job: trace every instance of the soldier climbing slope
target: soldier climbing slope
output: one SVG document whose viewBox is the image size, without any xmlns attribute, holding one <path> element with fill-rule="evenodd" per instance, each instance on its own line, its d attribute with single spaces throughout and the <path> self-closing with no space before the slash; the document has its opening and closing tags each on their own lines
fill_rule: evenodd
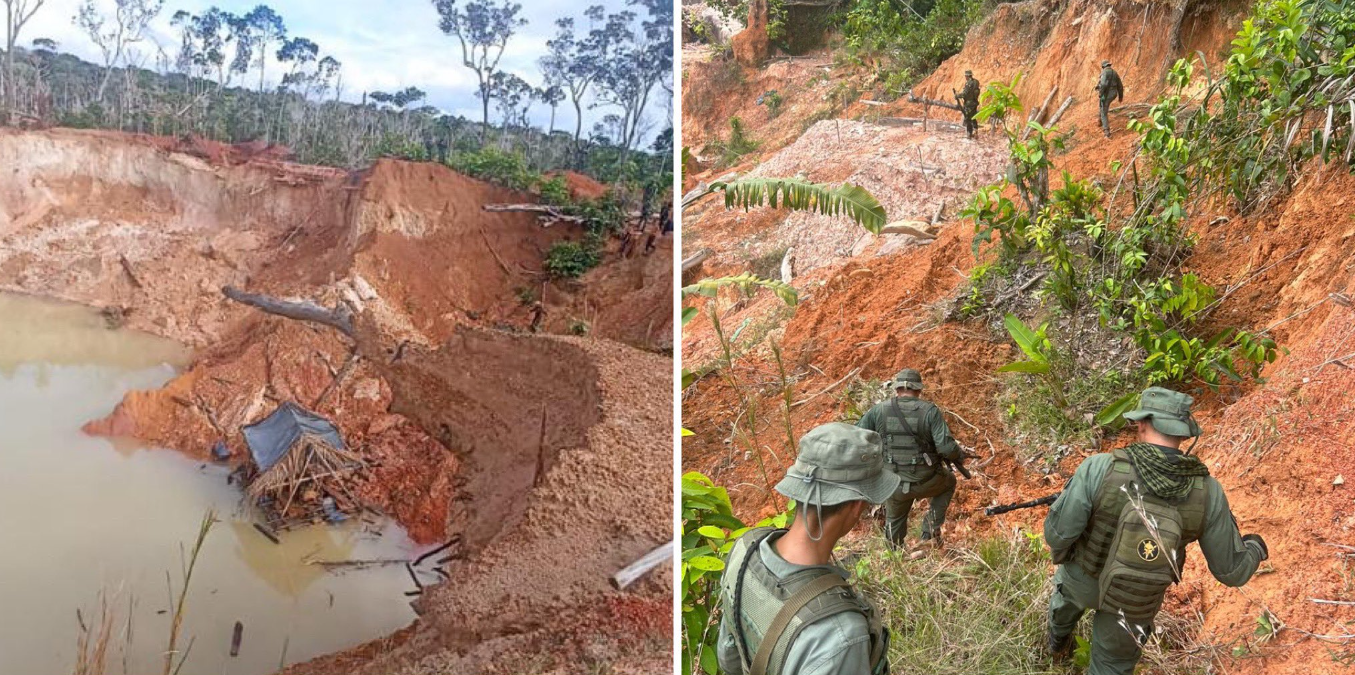
<svg viewBox="0 0 1355 675">
<path fill-rule="evenodd" d="M 857 426 L 874 431 L 880 435 L 887 467 L 902 479 L 898 489 L 886 502 L 886 535 L 893 546 L 902 546 L 906 535 L 909 515 L 914 501 L 925 498 L 930 500 L 929 511 L 922 524 L 921 539 L 939 548 L 941 544 L 941 530 L 956 484 L 955 476 L 945 464 L 951 462 L 962 463 L 965 456 L 952 437 L 939 406 L 918 396 L 924 385 L 918 370 L 906 369 L 899 372 L 890 385 L 896 394 L 877 404 L 862 417 Z"/>
<path fill-rule="evenodd" d="M 973 76 L 971 70 L 965 70 L 965 76 L 966 80 L 962 90 L 957 93 L 952 90 L 961 106 L 964 119 L 964 125 L 967 137 L 972 138 L 978 130 L 978 124 L 975 118 L 979 108 L 980 87 L 979 83 Z"/>
<path fill-rule="evenodd" d="M 1108 117 L 1110 103 L 1115 100 L 1123 100 L 1124 94 L 1122 82 L 1117 72 L 1112 68 L 1110 60 L 1103 60 L 1102 65 L 1102 71 L 1096 88 L 1099 100 L 1100 124 L 1106 137 L 1110 138 L 1111 132 Z"/>
<path fill-rule="evenodd" d="M 1131 675 L 1168 587 L 1179 580 L 1187 544 L 1198 540 L 1212 575 L 1227 586 L 1243 586 L 1269 554 L 1259 534 L 1241 536 L 1223 490 L 1199 458 L 1178 449 L 1186 438 L 1198 437 L 1202 431 L 1189 412 L 1192 396 L 1153 386 L 1143 392 L 1138 409 L 1123 415 L 1137 426 L 1138 442 L 1125 448 L 1091 456 L 1080 465 L 1044 521 L 1044 535 L 1057 568 L 1049 612 L 1048 649 L 1056 659 L 1066 658 L 1072 645 L 1072 633 L 1084 612 L 1094 610 L 1089 675 Z"/>
<path fill-rule="evenodd" d="M 733 675 L 883 675 L 888 672 L 888 633 L 871 603 L 851 588 L 846 571 L 829 563 L 835 545 L 858 523 L 868 504 L 879 504 L 897 489 L 898 477 L 885 470 L 877 434 L 845 423 L 830 423 L 814 428 L 799 440 L 798 457 L 775 489 L 799 505 L 789 529 L 753 528 L 740 537 L 731 550 L 721 584 L 722 617 L 719 632 L 717 655 L 721 671 Z"/>
</svg>

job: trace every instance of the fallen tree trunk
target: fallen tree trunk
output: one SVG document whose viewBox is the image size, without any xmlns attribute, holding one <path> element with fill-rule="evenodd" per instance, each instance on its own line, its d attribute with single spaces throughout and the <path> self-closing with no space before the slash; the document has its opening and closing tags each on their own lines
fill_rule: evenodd
<svg viewBox="0 0 1355 675">
<path fill-rule="evenodd" d="M 1059 88 L 1058 84 L 1055 84 L 1041 105 L 1036 110 L 1032 111 L 1028 119 L 1028 123 L 1020 138 L 1023 141 L 1027 139 L 1031 130 L 1029 122 L 1040 122 L 1049 105 Z"/>
<path fill-rule="evenodd" d="M 907 96 L 907 101 L 909 102 L 941 107 L 959 112 L 962 112 L 962 108 L 956 103 L 950 103 L 940 100 L 917 96 L 910 90 Z"/>
<path fill-rule="evenodd" d="M 701 264 L 709 255 L 709 250 L 702 250 L 682 261 L 681 271 L 684 273 L 693 268 Z"/>
<path fill-rule="evenodd" d="M 555 207 L 537 204 L 487 204 L 483 206 L 483 211 L 496 212 L 512 212 L 533 213 L 538 215 L 543 227 L 550 227 L 560 222 L 565 222 L 582 225 L 585 221 L 582 217 L 567 215 Z"/>
<path fill-rule="evenodd" d="M 616 572 L 611 578 L 611 585 L 618 590 L 623 590 L 632 584 L 651 570 L 673 557 L 673 542 L 669 541 L 652 550 L 638 560 Z"/>
<path fill-rule="evenodd" d="M 1054 126 L 1070 106 L 1073 102 L 1074 97 L 1070 95 L 1065 100 L 1063 103 L 1043 126 L 1050 127 Z"/>
<path fill-rule="evenodd" d="M 295 320 L 313 322 L 333 328 L 351 338 L 355 337 L 351 315 L 346 308 L 328 309 L 313 303 L 284 300 L 265 295 L 248 293 L 230 286 L 224 286 L 221 291 L 228 299 L 254 307 L 264 312 Z"/>
</svg>

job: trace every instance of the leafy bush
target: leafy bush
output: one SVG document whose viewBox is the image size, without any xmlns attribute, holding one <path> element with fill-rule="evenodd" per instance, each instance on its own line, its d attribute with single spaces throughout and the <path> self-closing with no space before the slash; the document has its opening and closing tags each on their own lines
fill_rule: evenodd
<svg viewBox="0 0 1355 675">
<path fill-rule="evenodd" d="M 769 118 L 776 118 L 780 113 L 785 99 L 775 90 L 766 93 L 761 101 L 767 106 Z"/>
<path fill-rule="evenodd" d="M 946 59 L 959 52 L 969 29 L 983 19 L 995 3 L 990 0 L 877 0 L 856 0 L 838 17 L 850 56 L 873 58 L 879 62 L 878 72 L 888 73 L 885 80 L 886 90 L 895 97 L 932 72 Z"/>
<path fill-rule="evenodd" d="M 731 132 L 728 141 L 716 140 L 709 143 L 706 149 L 707 152 L 713 151 L 719 153 L 720 157 L 718 164 L 722 167 L 729 167 L 735 165 L 746 155 L 757 150 L 761 143 L 751 138 L 741 119 L 736 116 L 730 119 Z"/>
<path fill-rule="evenodd" d="M 549 251 L 544 262 L 545 269 L 552 276 L 558 278 L 577 278 L 598 265 L 601 259 L 601 252 L 595 247 L 586 242 L 562 241 L 556 243 Z"/>
<path fill-rule="evenodd" d="M 387 157 L 418 162 L 430 161 L 431 157 L 425 145 L 393 133 L 388 133 L 381 138 L 374 151 L 376 157 Z"/>
<path fill-rule="evenodd" d="M 563 176 L 558 176 L 539 182 L 537 189 L 543 203 L 553 205 L 563 205 L 570 204 L 573 200 L 566 182 Z"/>
<path fill-rule="evenodd" d="M 486 147 L 481 150 L 457 153 L 449 159 L 449 166 L 458 172 L 512 189 L 526 191 L 536 185 L 540 180 L 540 175 L 529 168 L 523 155 L 504 151 L 491 147 Z"/>
</svg>

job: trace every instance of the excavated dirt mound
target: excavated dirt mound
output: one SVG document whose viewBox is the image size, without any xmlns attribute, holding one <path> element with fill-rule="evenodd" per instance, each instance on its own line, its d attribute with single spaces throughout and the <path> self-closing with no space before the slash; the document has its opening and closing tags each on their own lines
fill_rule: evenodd
<svg viewBox="0 0 1355 675">
<path fill-rule="evenodd" d="M 1189 223 L 1200 240 L 1186 266 L 1227 295 L 1214 322 L 1254 331 L 1266 330 L 1288 351 L 1264 370 L 1264 383 L 1195 392 L 1205 435 L 1196 449 L 1225 487 L 1243 532 L 1262 532 L 1273 556 L 1246 588 L 1230 590 L 1214 581 L 1194 546 L 1184 582 L 1171 592 L 1168 607 L 1179 615 L 1203 614 L 1203 641 L 1216 646 L 1222 672 L 1285 675 L 1328 671 L 1350 657 L 1355 607 L 1316 600 L 1352 601 L 1350 546 L 1355 546 L 1355 494 L 1348 483 L 1355 472 L 1355 411 L 1349 393 L 1355 381 L 1355 310 L 1347 300 L 1355 290 L 1355 179 L 1341 166 L 1312 164 L 1290 197 L 1246 218 L 1220 206 L 1201 206 Z M 1007 339 L 976 323 L 940 322 L 974 264 L 969 223 L 945 225 L 935 243 L 876 257 L 868 250 L 795 280 L 803 301 L 788 320 L 767 333 L 780 342 L 796 392 L 790 430 L 795 436 L 846 413 L 842 379 L 857 368 L 862 380 L 884 380 L 901 367 L 921 367 L 928 382 L 925 395 L 944 407 L 956 439 L 979 452 L 975 481 L 961 481 L 947 527 L 954 540 L 1018 526 L 1038 531 L 1044 510 L 1020 511 L 991 519 L 980 516 L 982 507 L 1034 498 L 1056 491 L 1093 448 L 1075 448 L 1051 475 L 1026 470 L 1003 431 L 996 367 L 1021 357 Z M 1126 83 L 1126 103 L 1149 102 L 1160 91 L 1164 64 L 1198 49 L 1216 65 L 1247 9 L 1240 3 L 1074 2 L 1000 4 L 991 19 L 972 31 L 964 49 L 918 88 L 920 94 L 937 96 L 971 68 L 982 81 L 1009 80 L 1019 71 L 1028 73 L 1018 90 L 1028 109 L 1039 104 L 1057 82 L 1056 106 L 1069 93 L 1078 99 L 1059 127 L 1076 131 L 1054 166 L 1104 182 L 1111 179 L 1106 165 L 1133 152 L 1133 137 L 1122 131 L 1107 142 L 1098 134 L 1093 86 L 1101 57 L 1112 59 Z M 729 490 L 739 513 L 749 518 L 770 514 L 769 486 L 758 463 L 728 436 L 744 407 L 721 377 L 699 379 L 685 394 L 683 423 L 698 435 L 683 440 L 684 467 L 709 473 Z M 715 251 L 700 276 L 741 272 L 741 253 L 777 231 L 785 217 L 765 210 L 740 218 L 704 204 L 684 240 Z M 778 370 L 765 347 L 743 358 L 735 369 L 754 390 L 761 425 L 752 431 L 773 481 L 790 461 Z M 779 312 L 780 302 L 764 293 L 747 300 L 727 294 L 718 300 L 727 327 L 756 325 Z M 683 332 L 686 367 L 712 362 L 718 348 L 708 321 L 700 318 Z M 1257 618 L 1268 610 L 1284 628 L 1269 642 L 1257 636 Z M 1130 442 L 1124 434 L 1106 440 L 1103 449 Z M 886 114 L 913 109 L 897 103 Z M 750 134 L 772 133 L 753 123 Z M 861 183 L 874 191 L 883 181 Z"/>
<path fill-rule="evenodd" d="M 465 332 L 435 351 L 411 347 L 397 360 L 381 368 L 403 385 L 394 407 L 458 449 L 466 464 L 459 489 L 468 495 L 454 525 L 482 552 L 447 569 L 454 582 L 433 588 L 418 601 L 421 621 L 411 635 L 358 648 L 359 660 L 341 654 L 290 669 L 288 673 L 325 673 L 578 672 L 581 661 L 605 672 L 667 672 L 671 667 L 671 567 L 662 567 L 627 593 L 610 590 L 610 574 L 671 537 L 672 409 L 668 393 L 673 373 L 670 359 L 595 340 L 514 336 L 492 332 Z M 487 372 L 504 374 L 494 379 L 498 387 L 486 387 Z M 379 350 L 368 357 L 382 362 Z"/>
<path fill-rule="evenodd" d="M 111 415 L 86 425 L 89 433 L 131 437 L 206 460 L 213 445 L 223 441 L 236 463 L 248 456 L 240 429 L 291 400 L 334 420 L 346 441 L 374 466 L 354 479 L 355 493 L 398 520 L 416 542 L 433 543 L 462 534 L 461 555 L 474 562 L 481 548 L 515 536 L 546 573 L 537 573 L 542 594 L 553 579 L 573 588 L 551 596 L 570 609 L 585 590 L 608 602 L 670 603 L 671 583 L 646 586 L 632 594 L 601 594 L 610 573 L 670 536 L 671 360 L 612 342 L 613 338 L 651 349 L 671 347 L 671 240 L 663 239 L 651 255 L 605 256 L 604 263 L 577 282 L 549 282 L 540 265 L 551 244 L 584 234 L 572 227 L 543 228 L 530 214 L 485 212 L 485 204 L 530 202 L 532 197 L 474 180 L 437 165 L 383 160 L 365 172 L 350 173 L 288 164 L 264 150 L 184 148 L 178 140 L 99 132 L 0 132 L 0 290 L 54 297 L 103 308 L 108 321 L 179 340 L 196 348 L 194 364 L 160 390 L 130 393 Z M 364 326 L 361 348 L 332 328 L 280 318 L 224 299 L 223 285 L 279 298 L 347 308 Z M 516 630 L 501 626 L 456 633 L 461 650 Z M 590 340 L 557 340 L 577 319 L 591 322 Z M 552 521 L 532 508 L 551 499 L 572 521 Z M 422 424 L 431 406 L 453 405 L 443 425 Z M 527 335 L 537 297 L 545 310 L 542 335 Z M 593 516 L 573 513 L 561 505 L 600 505 L 617 500 Z M 611 413 L 600 403 L 609 391 L 632 408 Z M 455 624 L 432 622 L 416 634 L 431 639 Z M 558 614 L 547 612 L 536 619 L 543 630 L 556 631 Z M 539 536 L 521 534 L 537 521 L 559 525 Z M 583 580 L 579 561 L 590 562 L 599 576 Z M 651 647 L 646 654 L 666 664 L 669 652 Z M 416 633 L 407 631 L 382 641 L 393 645 Z M 565 561 L 544 562 L 555 550 Z"/>
</svg>

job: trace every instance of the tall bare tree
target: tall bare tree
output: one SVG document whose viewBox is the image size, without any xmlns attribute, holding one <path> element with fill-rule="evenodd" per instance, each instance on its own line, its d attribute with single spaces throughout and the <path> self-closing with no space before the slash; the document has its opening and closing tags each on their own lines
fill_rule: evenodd
<svg viewBox="0 0 1355 675">
<path fill-rule="evenodd" d="M 148 25 L 159 13 L 163 6 L 163 0 L 116 0 L 114 14 L 107 18 L 96 8 L 94 0 L 84 0 L 74 21 L 90 38 L 101 52 L 104 62 L 105 72 L 97 93 L 97 99 L 102 103 L 114 68 L 125 61 L 127 47 L 141 41 Z"/>
<path fill-rule="evenodd" d="M 0 0 L 4 4 L 6 24 L 5 39 L 5 59 L 3 73 L 3 102 L 5 110 L 10 115 L 17 114 L 17 84 L 15 72 L 15 50 L 21 30 L 45 3 L 45 0 Z"/>
<path fill-rule="evenodd" d="M 471 0 L 459 9 L 456 0 L 432 0 L 441 18 L 439 26 L 444 34 L 457 36 L 462 48 L 464 66 L 475 71 L 479 82 L 478 95 L 482 103 L 482 118 L 481 143 L 486 142 L 489 126 L 489 113 L 490 101 L 493 96 L 493 79 L 508 41 L 519 27 L 526 25 L 527 20 L 517 17 L 522 5 L 506 0 Z"/>
</svg>

